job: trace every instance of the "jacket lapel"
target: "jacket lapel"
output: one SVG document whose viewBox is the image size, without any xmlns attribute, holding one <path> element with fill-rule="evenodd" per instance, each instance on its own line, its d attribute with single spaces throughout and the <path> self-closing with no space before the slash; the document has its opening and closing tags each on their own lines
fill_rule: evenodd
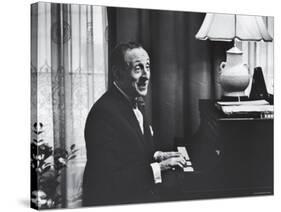
<svg viewBox="0 0 281 212">
<path fill-rule="evenodd" d="M 128 120 L 128 121 L 136 132 L 141 141 L 144 142 L 144 137 L 140 128 L 139 123 L 134 113 L 131 105 L 129 101 L 118 91 L 116 87 L 113 87 L 113 93 L 119 101 L 118 101 L 120 104 L 120 108 L 122 112 L 122 116 Z"/>
</svg>

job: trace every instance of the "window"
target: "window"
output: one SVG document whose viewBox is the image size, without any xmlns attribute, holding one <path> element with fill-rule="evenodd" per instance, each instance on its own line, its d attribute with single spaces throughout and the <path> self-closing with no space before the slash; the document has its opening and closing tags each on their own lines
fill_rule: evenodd
<svg viewBox="0 0 281 212">
<path fill-rule="evenodd" d="M 35 122 L 41 122 L 44 126 L 44 132 L 40 136 L 45 142 L 54 147 L 66 147 L 68 150 L 73 143 L 78 150 L 76 159 L 70 161 L 66 174 L 66 183 L 65 188 L 61 190 L 66 192 L 65 196 L 68 207 L 75 207 L 79 206 L 82 192 L 81 188 L 84 168 L 86 161 L 86 156 L 84 136 L 84 127 L 88 112 L 93 104 L 107 89 L 107 39 L 106 34 L 107 28 L 106 7 L 85 5 L 55 4 L 42 2 L 32 5 L 31 36 L 31 84 L 32 124 Z"/>
<path fill-rule="evenodd" d="M 251 75 L 253 75 L 254 68 L 259 66 L 262 67 L 263 73 L 267 88 L 267 91 L 273 95 L 274 89 L 274 51 L 273 47 L 274 45 L 274 41 L 270 42 L 266 42 L 260 41 L 261 42 L 236 41 L 237 46 L 243 51 L 243 55 L 244 63 L 248 64 L 250 71 Z M 274 25 L 274 18 L 272 17 L 263 17 L 269 33 L 273 37 L 274 31 L 273 33 Z M 246 89 L 246 93 L 249 94 L 251 87 L 251 81 L 250 84 L 248 88 Z"/>
</svg>

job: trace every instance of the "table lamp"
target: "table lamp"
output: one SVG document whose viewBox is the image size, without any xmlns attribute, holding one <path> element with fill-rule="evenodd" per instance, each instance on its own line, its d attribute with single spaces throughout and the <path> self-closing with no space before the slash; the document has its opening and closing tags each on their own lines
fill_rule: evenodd
<svg viewBox="0 0 281 212">
<path fill-rule="evenodd" d="M 229 42 L 237 40 L 244 41 L 263 41 L 268 42 L 273 40 L 273 39 L 268 32 L 261 16 L 238 15 L 232 14 L 206 14 L 205 18 L 199 30 L 195 36 L 199 40 L 224 41 Z M 219 80 L 223 90 L 223 97 L 233 97 L 239 101 L 240 101 L 241 97 L 245 97 L 245 90 L 248 86 L 251 78 L 250 71 L 247 64 L 243 64 L 243 52 L 238 48 L 234 41 L 234 47 L 230 49 L 226 52 L 226 62 L 221 62 L 220 67 L 221 71 Z"/>
</svg>

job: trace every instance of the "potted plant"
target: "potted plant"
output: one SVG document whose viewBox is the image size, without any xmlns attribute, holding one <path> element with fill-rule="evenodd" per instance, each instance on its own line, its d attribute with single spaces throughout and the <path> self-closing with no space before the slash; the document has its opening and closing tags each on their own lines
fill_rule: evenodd
<svg viewBox="0 0 281 212">
<path fill-rule="evenodd" d="M 41 138 L 44 131 L 42 123 L 34 123 L 32 130 L 34 137 L 31 143 L 31 206 L 38 209 L 59 208 L 62 202 L 62 197 L 61 193 L 59 189 L 61 177 L 64 169 L 67 168 L 67 163 L 72 160 L 76 157 L 75 153 L 79 150 L 75 148 L 75 144 L 71 145 L 69 151 L 64 148 L 53 148 Z"/>
</svg>

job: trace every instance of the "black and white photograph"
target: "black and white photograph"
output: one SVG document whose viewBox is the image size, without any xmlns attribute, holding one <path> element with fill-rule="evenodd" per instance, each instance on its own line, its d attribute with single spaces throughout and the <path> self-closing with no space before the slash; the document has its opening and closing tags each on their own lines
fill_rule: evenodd
<svg viewBox="0 0 281 212">
<path fill-rule="evenodd" d="M 235 13 L 200 12 L 158 9 L 105 6 L 85 4 L 38 2 L 30 5 L 30 82 L 31 94 L 30 153 L 31 165 L 30 206 L 35 209 L 51 209 L 88 207 L 143 203 L 154 203 L 234 197 L 274 195 L 274 189 L 274 49 L 274 28 L 275 18 L 271 16 Z"/>
</svg>

